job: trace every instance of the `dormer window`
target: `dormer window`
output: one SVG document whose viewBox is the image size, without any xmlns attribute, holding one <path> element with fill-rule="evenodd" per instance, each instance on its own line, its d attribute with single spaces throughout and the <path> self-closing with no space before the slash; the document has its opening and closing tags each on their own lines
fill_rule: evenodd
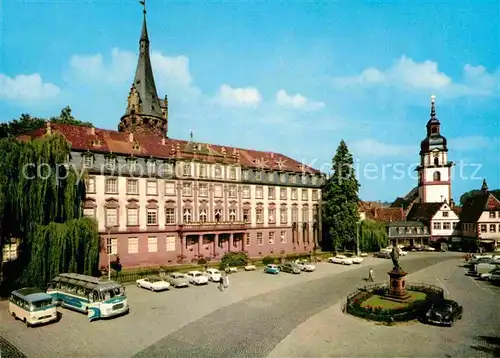
<svg viewBox="0 0 500 358">
<path fill-rule="evenodd" d="M 83 157 L 83 167 L 85 168 L 89 168 L 93 167 L 94 163 L 94 156 L 91 154 L 84 154 Z"/>
<path fill-rule="evenodd" d="M 274 181 L 274 173 L 270 172 L 268 174 L 268 181 Z"/>
<path fill-rule="evenodd" d="M 134 143 L 133 150 L 135 151 L 139 151 L 140 149 L 140 145 L 136 143 L 135 145 Z"/>
<path fill-rule="evenodd" d="M 255 180 L 259 181 L 262 180 L 262 173 L 259 171 L 255 171 Z"/>
<path fill-rule="evenodd" d="M 313 176 L 311 178 L 311 183 L 314 185 L 318 184 L 317 183 L 317 177 Z"/>
<path fill-rule="evenodd" d="M 148 174 L 151 174 L 155 172 L 156 170 L 156 162 L 154 160 L 150 160 L 148 161 L 147 162 L 147 168 Z"/>
<path fill-rule="evenodd" d="M 106 157 L 105 158 L 105 166 L 108 168 L 113 169 L 115 167 L 116 163 L 116 158 L 114 157 L 108 156 Z"/>
<path fill-rule="evenodd" d="M 128 159 L 127 162 L 128 166 L 130 171 L 135 171 L 137 167 L 137 160 L 134 158 L 130 158 L 132 159 Z"/>
<path fill-rule="evenodd" d="M 100 145 L 100 141 L 98 140 L 92 140 L 91 143 L 92 146 L 95 147 L 99 147 Z"/>
</svg>

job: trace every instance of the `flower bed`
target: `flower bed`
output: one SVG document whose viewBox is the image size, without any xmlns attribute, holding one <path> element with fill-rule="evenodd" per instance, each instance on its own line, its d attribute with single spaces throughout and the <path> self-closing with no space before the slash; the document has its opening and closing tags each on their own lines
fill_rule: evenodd
<svg viewBox="0 0 500 358">
<path fill-rule="evenodd" d="M 388 322 L 399 322 L 412 320 L 416 319 L 424 313 L 432 302 L 436 300 L 440 300 L 444 298 L 444 293 L 442 289 L 433 285 L 421 284 L 407 284 L 406 286 L 409 291 L 419 292 L 425 294 L 425 299 L 420 299 L 407 303 L 403 303 L 399 306 L 390 309 L 379 306 L 366 305 L 362 304 L 375 295 L 383 296 L 387 293 L 388 287 L 386 283 L 381 285 L 372 285 L 356 291 L 351 294 L 347 297 L 345 308 L 346 312 L 355 316 L 375 321 Z"/>
</svg>

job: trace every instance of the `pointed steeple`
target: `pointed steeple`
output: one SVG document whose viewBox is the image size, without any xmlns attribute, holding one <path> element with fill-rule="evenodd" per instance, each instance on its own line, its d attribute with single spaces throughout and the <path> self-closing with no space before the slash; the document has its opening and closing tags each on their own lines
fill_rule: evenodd
<svg viewBox="0 0 500 358">
<path fill-rule="evenodd" d="M 139 1 L 144 6 L 143 15 L 143 21 L 139 45 L 139 55 L 134 80 L 130 91 L 127 108 L 125 114 L 122 118 L 119 126 L 119 130 L 132 132 L 137 131 L 165 136 L 167 131 L 167 103 L 158 97 L 151 63 L 149 46 L 150 44 L 147 27 L 145 1 Z"/>
<path fill-rule="evenodd" d="M 483 179 L 482 188 L 481 186 L 481 191 L 486 192 L 489 190 L 486 180 L 487 179 Z"/>
</svg>

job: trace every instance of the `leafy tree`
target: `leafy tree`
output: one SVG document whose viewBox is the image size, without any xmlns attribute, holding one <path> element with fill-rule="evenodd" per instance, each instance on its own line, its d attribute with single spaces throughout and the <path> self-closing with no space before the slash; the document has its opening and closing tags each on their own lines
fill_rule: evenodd
<svg viewBox="0 0 500 358">
<path fill-rule="evenodd" d="M 19 266 L 18 278 L 22 284 L 42 286 L 59 271 L 71 271 L 92 274 L 96 272 L 99 252 L 99 239 L 96 222 L 82 217 L 82 204 L 85 197 L 85 187 L 73 168 L 64 166 L 70 152 L 69 144 L 61 135 L 52 134 L 30 141 L 22 142 L 12 138 L 0 139 L 0 149 L 2 156 L 0 163 L 0 242 L 1 246 L 13 237 L 19 240 L 19 249 L 17 262 Z"/>
<path fill-rule="evenodd" d="M 21 114 L 20 119 L 15 119 L 7 123 L 0 123 L 0 138 L 13 137 L 29 132 L 33 131 L 44 126 L 46 121 L 46 119 L 38 117 L 33 117 L 28 114 Z M 70 107 L 66 106 L 61 111 L 59 116 L 49 118 L 49 121 L 54 123 L 76 125 L 91 127 L 94 126 L 89 122 L 83 122 L 74 118 Z"/>
<path fill-rule="evenodd" d="M 344 249 L 354 244 L 356 239 L 357 222 L 359 221 L 358 206 L 359 199 L 358 192 L 360 186 L 356 177 L 353 165 L 353 158 L 345 142 L 342 139 L 332 160 L 332 174 L 328 177 L 323 189 L 322 198 L 323 230 L 325 236 L 322 241 L 323 249 L 330 250 L 337 250 L 340 246 Z"/>
<path fill-rule="evenodd" d="M 372 220 L 363 220 L 360 226 L 359 243 L 361 251 L 367 251 L 369 252 L 378 251 L 382 248 L 388 246 L 388 237 L 387 233 L 386 224 Z"/>
</svg>

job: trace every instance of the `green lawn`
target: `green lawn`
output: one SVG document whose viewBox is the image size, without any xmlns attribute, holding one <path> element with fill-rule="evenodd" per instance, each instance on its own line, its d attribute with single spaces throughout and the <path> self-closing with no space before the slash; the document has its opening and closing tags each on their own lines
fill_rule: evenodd
<svg viewBox="0 0 500 358">
<path fill-rule="evenodd" d="M 391 310 L 394 309 L 403 308 L 416 301 L 425 299 L 426 295 L 425 293 L 413 291 L 407 291 L 410 295 L 411 299 L 406 303 L 401 303 L 388 300 L 384 299 L 379 295 L 373 295 L 365 301 L 361 303 L 361 307 L 366 308 L 367 306 L 378 307 Z"/>
</svg>

